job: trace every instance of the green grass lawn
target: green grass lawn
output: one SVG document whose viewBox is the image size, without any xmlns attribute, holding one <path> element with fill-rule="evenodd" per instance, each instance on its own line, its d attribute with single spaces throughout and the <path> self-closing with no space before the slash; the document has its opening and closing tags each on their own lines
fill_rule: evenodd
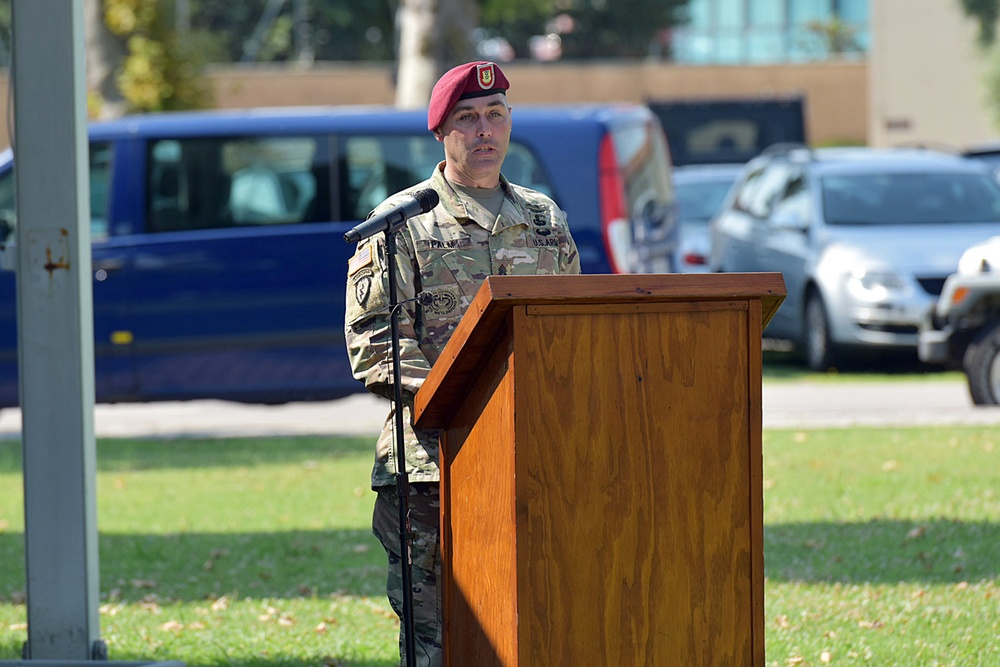
<svg viewBox="0 0 1000 667">
<path fill-rule="evenodd" d="M 395 664 L 397 624 L 384 598 L 381 548 L 369 533 L 371 439 L 273 438 L 201 440 L 100 441 L 98 447 L 98 505 L 101 557 L 101 631 L 113 660 L 181 660 L 190 665 L 323 665 L 385 667 Z M 765 525 L 765 623 L 768 666 L 844 664 L 920 666 L 1000 665 L 1000 428 L 951 428 L 766 431 L 764 435 Z M 0 442 L 0 660 L 17 659 L 26 638 L 23 555 L 23 520 L 19 442 Z"/>
</svg>

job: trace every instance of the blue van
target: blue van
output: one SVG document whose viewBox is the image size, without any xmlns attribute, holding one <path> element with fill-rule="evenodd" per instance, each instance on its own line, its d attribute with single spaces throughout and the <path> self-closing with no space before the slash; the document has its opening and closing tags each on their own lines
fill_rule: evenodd
<svg viewBox="0 0 1000 667">
<path fill-rule="evenodd" d="M 91 125 L 89 157 L 95 347 L 96 399 L 100 403 L 211 398 L 259 403 L 333 399 L 364 389 L 351 375 L 344 344 L 343 321 L 347 261 L 354 249 L 342 237 L 388 195 L 428 177 L 444 152 L 426 128 L 426 112 L 367 107 L 342 107 L 164 114 L 125 118 Z M 585 273 L 672 272 L 677 239 L 669 156 L 661 126 L 649 109 L 638 105 L 597 105 L 580 107 L 514 108 L 512 142 L 503 170 L 511 181 L 549 193 L 567 212 Z M 0 272 L 0 407 L 18 405 L 15 275 Z M 0 219 L 12 225 L 15 217 L 13 155 L 0 154 Z"/>
</svg>

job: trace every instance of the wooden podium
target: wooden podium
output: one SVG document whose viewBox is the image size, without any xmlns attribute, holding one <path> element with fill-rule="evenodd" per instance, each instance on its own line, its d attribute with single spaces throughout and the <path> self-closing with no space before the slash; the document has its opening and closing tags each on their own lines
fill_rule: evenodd
<svg viewBox="0 0 1000 667">
<path fill-rule="evenodd" d="M 786 295 L 779 273 L 543 276 L 493 276 L 486 280 L 416 398 L 415 415 L 419 428 L 443 428 L 441 456 L 443 590 L 445 664 L 451 667 L 518 666 L 735 666 L 764 664 L 761 421 L 761 331 Z"/>
</svg>

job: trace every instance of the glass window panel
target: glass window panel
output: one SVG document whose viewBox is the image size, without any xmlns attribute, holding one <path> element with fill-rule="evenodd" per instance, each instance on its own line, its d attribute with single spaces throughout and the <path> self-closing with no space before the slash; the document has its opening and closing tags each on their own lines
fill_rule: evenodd
<svg viewBox="0 0 1000 667">
<path fill-rule="evenodd" d="M 553 190 L 550 183 L 541 166 L 530 149 L 516 142 L 511 142 L 502 167 L 502 174 L 512 183 L 528 187 L 553 197 Z"/>
<path fill-rule="evenodd" d="M 323 139 L 316 137 L 269 137 L 265 138 L 245 138 L 162 140 L 153 143 L 150 150 L 148 191 L 149 227 L 151 232 L 185 231 L 235 226 L 297 223 L 309 220 L 329 219 L 329 181 Z"/>
<path fill-rule="evenodd" d="M 789 5 L 789 22 L 793 25 L 802 26 L 812 21 L 819 21 L 828 19 L 832 13 L 831 0 L 790 0 Z"/>
<path fill-rule="evenodd" d="M 706 29 L 711 27 L 712 23 L 711 16 L 712 18 L 712 0 L 690 0 L 687 7 L 687 15 L 689 18 L 688 26 L 693 29 Z"/>
<path fill-rule="evenodd" d="M 340 172 L 343 180 L 341 191 L 343 198 L 341 209 L 346 220 L 362 220 L 388 196 L 413 185 L 430 177 L 434 168 L 443 158 L 443 148 L 431 134 L 416 136 L 358 136 L 346 138 L 343 143 Z"/>
<path fill-rule="evenodd" d="M 869 0 L 837 0 L 837 12 L 841 19 L 848 22 L 867 25 L 869 21 Z"/>
<path fill-rule="evenodd" d="M 772 27 L 783 26 L 786 20 L 785 11 L 785 0 L 751 0 L 748 5 L 749 23 L 750 26 Z"/>
<path fill-rule="evenodd" d="M 745 4 L 744 0 L 717 0 L 717 4 L 716 25 L 722 28 L 742 28 L 745 24 Z"/>
<path fill-rule="evenodd" d="M 15 170 L 12 168 L 0 175 L 0 242 L 6 242 L 7 238 L 12 238 L 16 227 L 15 180 Z"/>
<path fill-rule="evenodd" d="M 771 63 L 784 61 L 785 55 L 785 32 L 780 30 L 756 30 L 747 36 L 747 61 L 754 63 Z"/>
<path fill-rule="evenodd" d="M 109 143 L 90 144 L 89 163 L 89 183 L 90 199 L 91 233 L 92 240 L 102 240 L 108 237 L 108 224 L 112 159 L 112 149 Z"/>
<path fill-rule="evenodd" d="M 717 37 L 716 44 L 717 49 L 716 54 L 716 62 L 723 63 L 740 63 L 744 61 L 744 42 L 742 33 L 722 33 L 720 32 Z"/>
</svg>

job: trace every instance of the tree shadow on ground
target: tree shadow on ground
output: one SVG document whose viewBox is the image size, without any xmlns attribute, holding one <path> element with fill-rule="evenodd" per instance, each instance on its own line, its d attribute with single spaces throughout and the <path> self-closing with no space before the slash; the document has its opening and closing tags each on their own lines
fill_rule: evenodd
<svg viewBox="0 0 1000 667">
<path fill-rule="evenodd" d="M 879 519 L 856 523 L 820 522 L 764 525 L 765 573 L 768 579 L 776 581 L 811 583 L 892 584 L 902 582 L 947 583 L 988 580 L 1000 578 L 1000 523 L 970 522 L 943 518 L 926 521 Z"/>
<path fill-rule="evenodd" d="M 99 564 L 102 599 L 110 597 L 121 602 L 138 602 L 154 594 L 158 599 L 183 602 L 198 601 L 238 592 L 241 597 L 268 598 L 320 597 L 337 594 L 378 597 L 384 595 L 384 552 L 369 530 L 332 530 L 252 533 L 117 534 L 99 536 Z M 0 561 L 6 564 L 0 576 L 0 602 L 15 599 L 25 588 L 23 533 L 2 533 L 0 537 Z"/>
</svg>

